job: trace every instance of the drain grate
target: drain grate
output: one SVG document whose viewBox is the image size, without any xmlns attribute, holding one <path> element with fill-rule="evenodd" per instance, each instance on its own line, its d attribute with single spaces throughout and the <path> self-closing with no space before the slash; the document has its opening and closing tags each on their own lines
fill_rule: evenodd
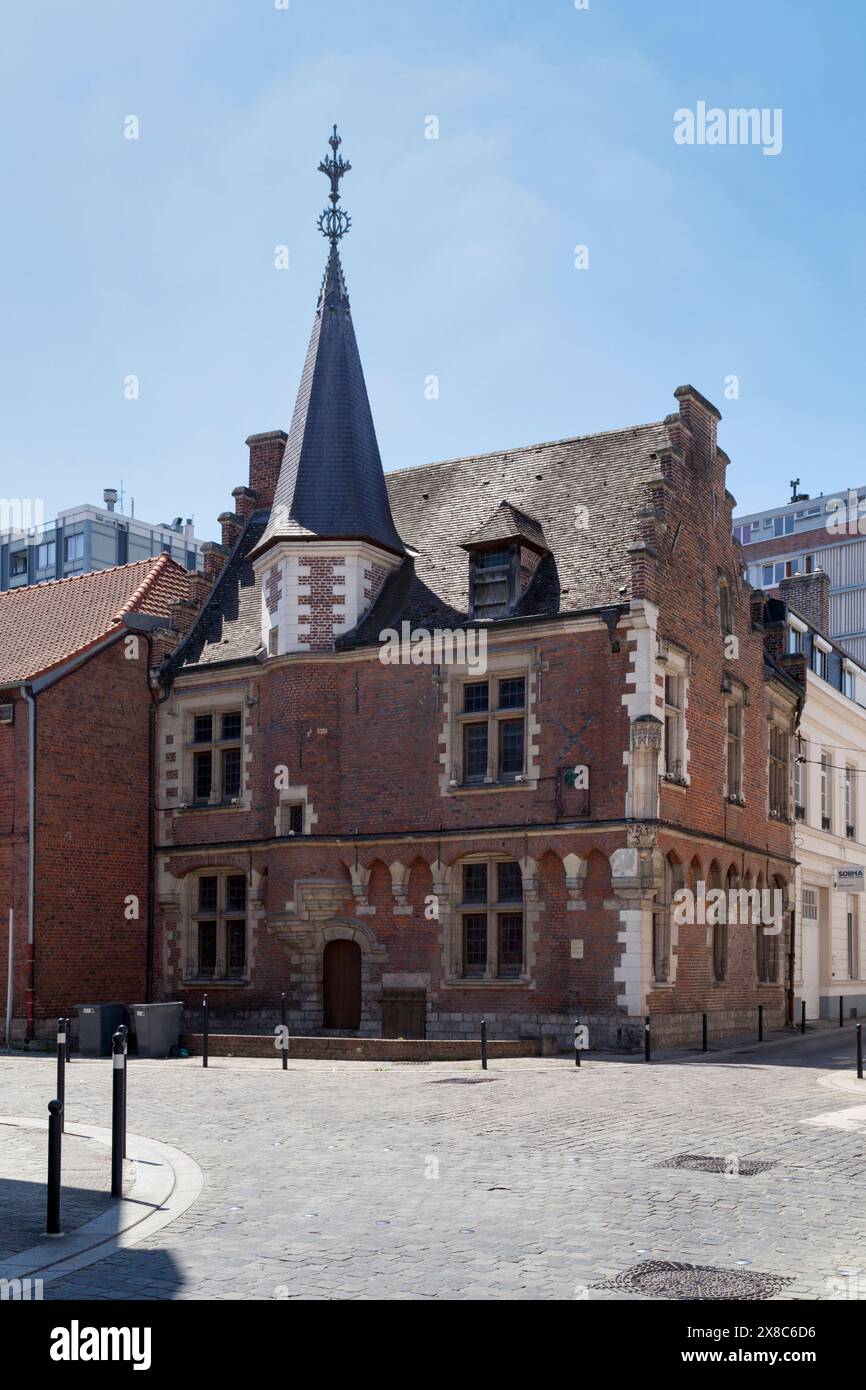
<svg viewBox="0 0 866 1390">
<path fill-rule="evenodd" d="M 655 1166 L 659 1168 L 682 1169 L 722 1173 L 732 1176 L 751 1176 L 777 1166 L 776 1161 L 765 1161 L 741 1159 L 735 1155 L 721 1156 L 714 1156 L 687 1154 L 680 1154 Z"/>
<path fill-rule="evenodd" d="M 665 1261 L 645 1261 L 594 1287 L 675 1300 L 765 1300 L 773 1297 L 793 1281 L 793 1277 L 767 1274 L 743 1269 L 728 1269 Z"/>
</svg>

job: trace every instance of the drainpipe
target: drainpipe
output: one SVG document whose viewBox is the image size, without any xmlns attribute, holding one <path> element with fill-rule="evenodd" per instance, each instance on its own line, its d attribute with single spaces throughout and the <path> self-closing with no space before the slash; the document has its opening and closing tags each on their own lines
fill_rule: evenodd
<svg viewBox="0 0 866 1390">
<path fill-rule="evenodd" d="M 34 1035 L 35 963 L 35 923 L 36 789 L 35 780 L 36 770 L 35 751 L 36 729 L 36 704 L 31 689 L 22 684 L 20 692 L 28 705 L 28 896 L 26 964 L 26 1040 L 31 1041 Z"/>
<path fill-rule="evenodd" d="M 155 824 L 157 813 L 157 746 L 156 737 L 159 706 L 169 698 L 171 688 L 165 688 L 162 694 L 155 698 L 149 675 L 152 664 L 152 639 L 147 633 L 148 653 L 148 679 L 151 702 L 149 709 L 148 750 L 149 775 L 148 832 L 148 894 L 146 964 L 146 1002 L 153 1002 L 156 876 L 155 867 Z"/>
<path fill-rule="evenodd" d="M 147 874 L 148 894 L 146 928 L 146 969 L 145 1002 L 152 1002 L 153 990 L 155 927 L 155 829 L 156 807 L 156 730 L 158 707 L 168 699 L 171 690 L 166 689 L 161 696 L 155 697 L 151 679 L 151 672 L 153 665 L 153 633 L 166 626 L 167 619 L 138 612 L 128 612 L 123 615 L 124 626 L 127 630 L 143 636 L 147 644 L 146 678 L 150 702 L 148 713 L 148 794 L 147 817 Z"/>
</svg>

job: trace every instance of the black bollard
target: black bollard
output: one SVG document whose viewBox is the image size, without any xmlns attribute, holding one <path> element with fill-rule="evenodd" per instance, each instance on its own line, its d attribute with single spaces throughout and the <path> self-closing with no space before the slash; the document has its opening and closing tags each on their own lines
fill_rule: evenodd
<svg viewBox="0 0 866 1390">
<path fill-rule="evenodd" d="M 840 995 L 839 1000 L 839 1028 L 843 1027 L 843 1009 L 844 1005 L 843 1000 L 843 996 Z"/>
<path fill-rule="evenodd" d="M 579 1035 L 578 1031 L 580 1026 L 578 1020 L 575 1020 L 574 1027 L 574 1040 L 575 1062 L 575 1067 L 580 1067 L 580 1050 L 578 1044 L 578 1039 Z"/>
<path fill-rule="evenodd" d="M 702 1015 L 702 1052 L 708 1052 L 708 1016 L 705 1011 Z"/>
<path fill-rule="evenodd" d="M 857 1075 L 858 1079 L 863 1079 L 863 1053 L 862 1030 L 862 1024 L 858 1023 L 856 1026 L 856 1042 L 857 1064 Z"/>
<path fill-rule="evenodd" d="M 651 1030 L 650 1015 L 645 1016 L 644 1033 L 644 1044 L 645 1062 L 651 1062 Z"/>
<path fill-rule="evenodd" d="M 764 1040 L 764 1021 L 763 1004 L 758 1004 L 758 1041 L 761 1042 Z"/>
<path fill-rule="evenodd" d="M 49 1102 L 47 1208 L 47 1234 L 56 1235 L 60 1233 L 61 1167 L 63 1106 L 60 1100 L 56 1099 Z"/>
<path fill-rule="evenodd" d="M 126 1133 L 127 1129 L 127 1090 L 128 1034 L 128 1025 L 120 1025 L 117 1030 L 123 1037 L 123 1124 L 122 1147 L 123 1159 L 127 1157 Z"/>
<path fill-rule="evenodd" d="M 118 1029 L 112 1037 L 112 1122 L 111 1149 L 111 1197 L 122 1198 L 123 1172 L 123 1135 L 125 1123 L 123 1112 L 125 1096 L 124 1091 L 124 1037 Z"/>
<path fill-rule="evenodd" d="M 206 1069 L 208 1066 L 208 995 L 204 994 L 202 1004 L 202 1064 Z"/>
<path fill-rule="evenodd" d="M 805 1000 L 801 1000 L 801 1034 L 805 1034 L 806 1028 L 806 1004 Z"/>
<path fill-rule="evenodd" d="M 62 1017 L 57 1020 L 57 1098 L 61 1106 L 60 1117 L 61 1132 L 65 1131 L 65 1074 L 66 1052 L 66 1027 L 68 1020 Z"/>
<path fill-rule="evenodd" d="M 282 1038 L 282 1047 L 283 1051 L 282 1060 L 282 1069 L 287 1070 L 288 1050 L 287 1013 L 286 995 L 284 991 L 281 995 L 281 1024 L 283 1029 Z"/>
<path fill-rule="evenodd" d="M 486 1021 L 482 1018 L 480 1027 L 481 1029 L 481 1065 L 484 1070 L 488 1069 L 487 1034 L 487 1026 Z"/>
</svg>

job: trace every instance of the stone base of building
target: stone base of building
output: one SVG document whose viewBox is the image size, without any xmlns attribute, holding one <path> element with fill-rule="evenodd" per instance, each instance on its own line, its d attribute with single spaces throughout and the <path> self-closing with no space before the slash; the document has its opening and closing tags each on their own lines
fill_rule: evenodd
<svg viewBox="0 0 866 1390">
<path fill-rule="evenodd" d="M 364 1037 L 356 1034 L 349 1036 L 326 1035 L 311 1037 L 291 1036 L 289 1043 L 289 1060 L 349 1060 L 418 1062 L 470 1060 L 480 1062 L 480 1041 L 465 1039 L 390 1039 L 378 1037 Z M 212 1057 L 265 1057 L 279 1062 L 281 1054 L 272 1035 L 238 1034 L 209 1034 L 208 1051 Z M 488 1042 L 488 1054 L 491 1059 L 539 1056 L 540 1040 L 497 1040 Z M 192 1055 L 199 1056 L 202 1050 L 202 1034 L 183 1034 L 181 1043 Z"/>
</svg>

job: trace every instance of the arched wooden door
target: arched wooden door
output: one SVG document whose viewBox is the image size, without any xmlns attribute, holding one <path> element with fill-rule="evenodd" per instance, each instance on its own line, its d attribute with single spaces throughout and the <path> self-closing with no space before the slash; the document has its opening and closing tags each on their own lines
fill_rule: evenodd
<svg viewBox="0 0 866 1390">
<path fill-rule="evenodd" d="M 340 939 L 329 942 L 325 947 L 323 955 L 323 1002 L 324 1006 L 323 1025 L 325 1029 L 339 1029 L 356 1030 L 360 1027 L 361 1005 L 361 950 L 357 943 L 350 940 Z"/>
</svg>

